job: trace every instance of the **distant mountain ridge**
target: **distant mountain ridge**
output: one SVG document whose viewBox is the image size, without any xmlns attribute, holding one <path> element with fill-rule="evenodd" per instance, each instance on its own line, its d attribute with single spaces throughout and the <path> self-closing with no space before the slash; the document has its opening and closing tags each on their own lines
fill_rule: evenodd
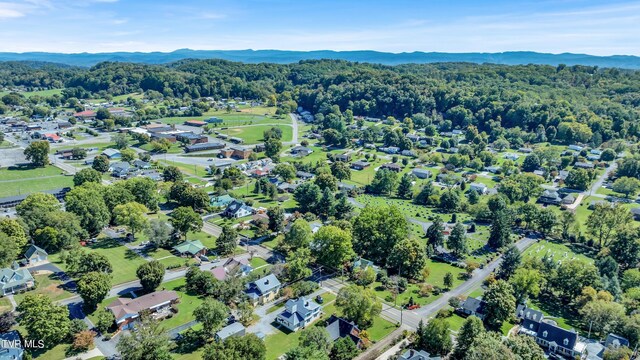
<svg viewBox="0 0 640 360">
<path fill-rule="evenodd" d="M 394 65 L 413 63 L 460 62 L 504 64 L 508 65 L 531 64 L 543 64 L 555 66 L 559 64 L 625 68 L 630 69 L 640 69 L 640 57 L 627 55 L 599 56 L 569 53 L 553 54 L 523 51 L 519 52 L 487 53 L 452 53 L 430 52 L 392 53 L 366 50 L 358 51 L 335 51 L 327 50 L 305 51 L 269 50 L 202 50 L 181 49 L 171 52 L 122 52 L 100 53 L 76 53 L 72 54 L 39 52 L 16 53 L 0 52 L 0 61 L 38 61 L 88 67 L 104 61 L 129 62 L 152 64 L 163 64 L 185 59 L 208 59 L 212 58 L 249 63 L 294 63 L 302 60 L 333 59 Z"/>
</svg>

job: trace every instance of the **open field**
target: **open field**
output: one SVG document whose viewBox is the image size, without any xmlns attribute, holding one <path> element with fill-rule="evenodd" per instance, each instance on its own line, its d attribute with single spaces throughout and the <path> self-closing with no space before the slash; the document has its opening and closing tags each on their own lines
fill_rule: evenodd
<svg viewBox="0 0 640 360">
<path fill-rule="evenodd" d="M 227 135 L 231 137 L 238 137 L 243 139 L 245 144 L 253 144 L 258 143 L 263 141 L 263 136 L 264 132 L 272 128 L 272 127 L 276 127 L 282 130 L 282 141 L 284 142 L 291 141 L 292 137 L 292 127 L 287 125 L 256 125 L 254 126 L 249 126 L 235 127 L 228 128 L 224 130 L 220 130 L 220 133 Z"/>
<path fill-rule="evenodd" d="M 24 92 L 20 92 L 18 93 L 28 98 L 35 95 L 46 97 L 54 95 L 59 95 L 62 93 L 62 89 L 48 89 L 50 90 L 30 91 Z M 0 93 L 0 97 L 1 97 L 10 93 L 9 91 L 1 91 Z"/>
<path fill-rule="evenodd" d="M 0 169 L 0 197 L 5 197 L 36 192 L 56 189 L 58 188 L 69 187 L 73 185 L 73 177 L 62 175 L 63 171 L 53 166 L 48 166 L 43 168 L 19 167 L 13 167 Z"/>
<path fill-rule="evenodd" d="M 595 260 L 584 254 L 588 254 L 587 249 L 582 247 L 578 244 L 562 244 L 545 240 L 541 240 L 526 250 L 523 254 L 523 258 L 534 257 L 541 258 L 547 256 L 553 257 L 554 261 L 576 258 L 587 262 L 592 262 Z"/>
<path fill-rule="evenodd" d="M 53 274 L 41 274 L 33 276 L 36 282 L 36 289 L 20 294 L 13 295 L 15 300 L 18 304 L 24 299 L 24 297 L 29 294 L 43 294 L 50 298 L 54 301 L 58 301 L 64 299 L 74 296 L 74 294 L 62 288 L 62 282 Z"/>
</svg>

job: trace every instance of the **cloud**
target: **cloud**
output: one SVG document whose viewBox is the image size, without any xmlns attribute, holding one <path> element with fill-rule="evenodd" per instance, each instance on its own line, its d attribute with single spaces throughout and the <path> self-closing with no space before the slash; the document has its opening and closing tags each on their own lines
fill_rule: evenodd
<svg viewBox="0 0 640 360">
<path fill-rule="evenodd" d="M 214 20 L 226 18 L 226 15 L 224 14 L 215 13 L 211 12 L 206 12 L 202 14 L 201 13 L 200 18 L 205 19 Z"/>
</svg>

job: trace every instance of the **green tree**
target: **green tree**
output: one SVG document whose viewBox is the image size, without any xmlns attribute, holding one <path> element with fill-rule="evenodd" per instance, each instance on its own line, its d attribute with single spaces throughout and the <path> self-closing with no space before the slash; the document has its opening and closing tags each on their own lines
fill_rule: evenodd
<svg viewBox="0 0 640 360">
<path fill-rule="evenodd" d="M 318 263 L 328 266 L 332 268 L 338 269 L 353 256 L 352 237 L 350 233 L 335 226 L 329 225 L 320 228 L 314 236 L 313 240 L 312 253 Z"/>
<path fill-rule="evenodd" d="M 104 173 L 108 171 L 110 167 L 109 160 L 106 156 L 102 155 L 97 155 L 93 160 L 92 165 L 92 169 L 93 169 L 101 173 Z"/>
<path fill-rule="evenodd" d="M 444 356 L 450 352 L 453 346 L 450 334 L 449 324 L 446 319 L 436 318 L 430 321 L 426 326 L 422 326 L 418 328 L 418 346 L 424 349 L 431 354 Z"/>
<path fill-rule="evenodd" d="M 85 183 L 89 182 L 98 183 L 98 184 L 102 182 L 102 178 L 101 174 L 97 171 L 91 168 L 85 168 L 76 173 L 73 178 L 74 186 L 80 186 Z"/>
<path fill-rule="evenodd" d="M 483 297 L 485 304 L 485 312 L 486 314 L 485 321 L 491 328 L 499 329 L 503 322 L 509 319 L 516 310 L 516 301 L 512 287 L 507 281 L 499 280 L 489 286 Z"/>
<path fill-rule="evenodd" d="M 48 141 L 34 141 L 25 148 L 24 153 L 27 160 L 31 162 L 34 166 L 39 167 L 43 167 L 49 164 L 49 158 L 48 156 L 50 147 Z"/>
<path fill-rule="evenodd" d="M 274 175 L 279 176 L 285 181 L 290 181 L 294 179 L 296 175 L 296 170 L 294 166 L 290 164 L 286 163 L 278 163 L 272 171 L 273 176 Z"/>
<path fill-rule="evenodd" d="M 622 324 L 626 314 L 624 306 L 616 302 L 603 300 L 595 300 L 589 302 L 579 311 L 583 318 L 583 321 L 591 326 L 592 330 L 598 334 L 601 338 L 606 334 L 618 328 L 620 324 Z"/>
<path fill-rule="evenodd" d="M 287 277 L 290 282 L 292 282 L 309 277 L 312 273 L 312 270 L 308 267 L 311 259 L 311 251 L 307 248 L 298 248 L 287 257 L 287 261 L 285 265 L 285 272 Z"/>
<path fill-rule="evenodd" d="M 182 172 L 175 166 L 168 166 L 163 169 L 163 177 L 164 181 L 171 182 L 179 182 L 183 181 L 184 177 Z"/>
<path fill-rule="evenodd" d="M 105 298 L 111 288 L 111 278 L 109 274 L 102 272 L 90 272 L 82 275 L 77 283 L 78 294 L 83 298 L 84 306 L 88 309 L 95 310 L 97 305 Z"/>
<path fill-rule="evenodd" d="M 146 235 L 152 246 L 164 248 L 169 248 L 174 242 L 172 238 L 172 234 L 173 230 L 172 226 L 161 220 L 157 219 L 151 219 L 148 227 L 144 230 Z"/>
<path fill-rule="evenodd" d="M 589 234 L 596 237 L 598 245 L 602 247 L 607 246 L 613 239 L 615 234 L 621 231 L 633 221 L 629 210 L 618 203 L 597 203 L 594 208 L 593 212 L 589 216 L 586 222 L 586 224 Z"/>
<path fill-rule="evenodd" d="M 528 172 L 532 172 L 540 168 L 541 164 L 540 158 L 535 153 L 531 153 L 525 157 L 522 167 L 522 170 Z"/>
<path fill-rule="evenodd" d="M 425 235 L 427 240 L 428 247 L 430 247 L 434 250 L 439 246 L 444 246 L 444 242 L 445 238 L 443 233 L 444 231 L 444 225 L 440 217 L 437 215 L 432 224 L 428 227 Z"/>
<path fill-rule="evenodd" d="M 300 334 L 299 341 L 299 346 L 307 348 L 313 348 L 319 350 L 328 354 L 332 346 L 332 342 L 326 329 L 322 327 L 313 326 L 302 330 Z"/>
<path fill-rule="evenodd" d="M 163 280 L 165 272 L 165 268 L 163 264 L 156 260 L 152 260 L 154 261 L 146 262 L 138 267 L 136 271 L 136 275 L 140 281 L 142 287 L 145 291 L 149 293 L 154 291 L 159 287 Z"/>
<path fill-rule="evenodd" d="M 466 229 L 462 223 L 456 223 L 451 232 L 447 240 L 447 246 L 456 256 L 460 257 L 465 255 L 468 251 L 467 239 L 466 234 Z"/>
<path fill-rule="evenodd" d="M 113 211 L 115 224 L 128 227 L 134 238 L 136 233 L 145 229 L 148 225 L 148 219 L 146 216 L 149 210 L 142 204 L 135 202 L 130 202 L 125 204 L 116 206 Z"/>
<path fill-rule="evenodd" d="M 20 250 L 26 247 L 28 239 L 27 235 L 24 228 L 20 224 L 17 220 L 12 219 L 4 217 L 0 218 L 0 234 L 6 235 L 15 245 L 17 250 Z"/>
<path fill-rule="evenodd" d="M 0 232 L 0 267 L 8 267 L 16 258 L 18 254 L 18 247 L 15 241 L 8 236 L 4 233 Z"/>
<path fill-rule="evenodd" d="M 462 204 L 462 200 L 460 195 L 458 191 L 453 191 L 449 190 L 444 192 L 440 197 L 439 205 L 440 209 L 445 212 L 449 212 L 449 213 L 458 211 Z"/>
<path fill-rule="evenodd" d="M 508 281 L 512 286 L 514 290 L 514 294 L 516 295 L 518 303 L 522 303 L 531 297 L 537 297 L 545 281 L 545 279 L 538 270 L 525 268 L 518 268 L 513 274 Z"/>
<path fill-rule="evenodd" d="M 336 178 L 341 181 L 343 180 L 347 180 L 351 178 L 351 171 L 349 167 L 348 163 L 340 161 L 335 161 L 330 165 L 331 172 L 335 178 Z"/>
<path fill-rule="evenodd" d="M 466 360 L 482 360 L 486 359 L 497 360 L 511 360 L 516 358 L 509 349 L 503 342 L 498 333 L 490 331 L 488 332 L 483 332 L 478 335 L 475 340 L 469 348 L 464 358 Z"/>
<path fill-rule="evenodd" d="M 115 318 L 112 312 L 103 307 L 98 309 L 95 314 L 96 322 L 95 326 L 97 330 L 101 333 L 105 333 L 113 326 L 115 322 Z"/>
<path fill-rule="evenodd" d="M 428 182 L 423 186 L 418 194 L 414 199 L 414 203 L 418 204 L 419 205 L 433 205 L 433 197 L 436 193 L 436 191 L 433 186 L 432 182 Z"/>
<path fill-rule="evenodd" d="M 508 215 L 506 211 L 501 210 L 494 213 L 494 216 L 490 231 L 490 237 L 489 235 L 488 245 L 495 249 L 498 249 L 508 245 L 511 243 L 510 237 L 511 231 L 511 222 Z"/>
<path fill-rule="evenodd" d="M 398 272 L 400 276 L 405 276 L 411 279 L 420 279 L 422 271 L 426 264 L 426 259 L 424 250 L 419 241 L 413 238 L 405 238 L 396 243 L 389 255 L 388 267 Z"/>
<path fill-rule="evenodd" d="M 316 213 L 323 219 L 327 219 L 335 214 L 335 198 L 333 192 L 328 188 L 324 188 L 321 199 L 318 203 L 317 209 Z"/>
<path fill-rule="evenodd" d="M 123 359 L 132 360 L 170 360 L 173 358 L 170 352 L 170 342 L 166 334 L 158 321 L 142 317 L 142 321 L 135 326 L 135 331 L 130 332 L 130 334 L 122 336 L 116 347 Z"/>
<path fill-rule="evenodd" d="M 629 198 L 630 195 L 636 195 L 640 187 L 640 180 L 635 178 L 627 177 L 621 177 L 614 181 L 612 186 L 612 190 L 625 195 L 625 198 Z"/>
<path fill-rule="evenodd" d="M 477 316 L 470 316 L 464 321 L 456 339 L 456 345 L 450 357 L 454 360 L 463 360 L 469 349 L 480 334 L 484 333 L 484 324 Z"/>
<path fill-rule="evenodd" d="M 111 141 L 115 144 L 116 148 L 120 150 L 127 148 L 129 140 L 127 135 L 123 133 L 117 133 L 111 137 Z"/>
<path fill-rule="evenodd" d="M 600 160 L 603 161 L 613 161 L 616 157 L 617 156 L 616 152 L 612 149 L 604 149 L 600 157 Z"/>
<path fill-rule="evenodd" d="M 319 175 L 314 179 L 314 183 L 322 190 L 328 189 L 331 191 L 336 191 L 337 189 L 338 180 L 332 175 L 329 173 L 323 173 Z"/>
<path fill-rule="evenodd" d="M 447 272 L 444 277 L 443 282 L 444 286 L 448 289 L 449 289 L 453 286 L 453 282 L 454 278 L 452 273 L 451 272 Z"/>
<path fill-rule="evenodd" d="M 587 189 L 591 182 L 591 178 L 590 173 L 583 169 L 571 169 L 568 174 L 565 180 L 565 186 L 569 188 L 583 191 Z"/>
<path fill-rule="evenodd" d="M 206 347 L 203 354 L 203 360 L 234 360 L 241 359 L 264 360 L 266 357 L 266 350 L 265 343 L 254 334 L 249 334 L 239 337 L 232 337 L 220 342 L 214 342 Z"/>
<path fill-rule="evenodd" d="M 169 220 L 174 229 L 178 230 L 182 234 L 183 234 L 186 240 L 188 232 L 196 232 L 200 231 L 203 225 L 203 220 L 192 208 L 188 207 L 179 207 L 171 213 L 171 217 Z"/>
<path fill-rule="evenodd" d="M 340 308 L 345 318 L 354 322 L 363 329 L 368 328 L 373 322 L 374 317 L 378 315 L 382 310 L 382 306 L 376 295 L 371 289 L 360 287 L 356 285 L 349 285 L 340 289 L 336 301 L 336 306 Z"/>
<path fill-rule="evenodd" d="M 353 221 L 354 247 L 356 253 L 380 265 L 385 265 L 392 250 L 398 242 L 409 237 L 408 223 L 405 217 L 397 207 L 391 206 L 366 206 Z"/>
<path fill-rule="evenodd" d="M 237 246 L 238 242 L 237 237 L 238 237 L 237 232 L 235 229 L 225 224 L 222 229 L 221 236 L 217 239 L 216 243 L 218 251 L 221 255 L 227 255 L 232 254 L 235 250 Z"/>
<path fill-rule="evenodd" d="M 203 302 L 194 310 L 193 314 L 196 320 L 202 324 L 203 330 L 208 337 L 212 337 L 225 323 L 229 314 L 229 308 L 218 300 L 208 298 Z"/>
<path fill-rule="evenodd" d="M 282 150 L 282 143 L 279 139 L 273 138 L 269 138 L 271 139 L 266 140 L 264 144 L 265 146 L 265 155 L 275 161 L 279 161 L 279 155 Z"/>
<path fill-rule="evenodd" d="M 270 230 L 274 232 L 279 233 L 284 229 L 284 212 L 283 208 L 279 207 L 271 207 L 267 209 L 267 215 L 269 219 L 268 224 Z"/>
<path fill-rule="evenodd" d="M 520 265 L 522 258 L 521 253 L 516 246 L 512 245 L 507 250 L 504 254 L 501 262 L 497 272 L 497 278 L 508 280 L 513 274 Z"/>
<path fill-rule="evenodd" d="M 537 345 L 537 344 L 534 338 L 529 336 L 523 335 L 519 335 L 517 336 L 513 336 L 505 339 L 505 344 L 517 358 L 521 359 L 534 360 L 545 360 L 545 354 L 541 347 Z"/>
<path fill-rule="evenodd" d="M 599 282 L 598 269 L 592 264 L 579 259 L 565 260 L 558 266 L 556 270 L 549 279 L 550 286 L 558 295 L 561 299 L 567 303 L 578 298 L 581 293 L 583 288 L 587 286 L 597 287 Z"/>
<path fill-rule="evenodd" d="M 294 194 L 294 198 L 298 204 L 299 211 L 303 213 L 316 211 L 322 195 L 321 189 L 316 184 L 309 182 L 305 182 L 296 188 Z"/>
<path fill-rule="evenodd" d="M 397 196 L 402 199 L 409 199 L 409 200 L 413 198 L 413 187 L 412 183 L 413 179 L 413 176 L 408 173 L 407 173 L 402 176 L 398 186 L 397 192 Z"/>
<path fill-rule="evenodd" d="M 376 194 L 381 194 L 390 195 L 394 190 L 396 186 L 397 182 L 397 173 L 393 171 L 384 168 L 378 170 L 375 175 L 370 185 L 367 186 L 367 191 Z"/>
<path fill-rule="evenodd" d="M 149 178 L 143 177 L 136 177 L 127 180 L 124 182 L 125 186 L 131 193 L 134 197 L 135 201 L 145 206 L 150 211 L 156 211 L 159 209 L 158 204 L 158 194 L 157 183 Z"/>
<path fill-rule="evenodd" d="M 80 251 L 76 252 L 72 251 L 71 253 L 77 255 L 78 259 L 70 263 L 70 258 L 65 261 L 69 268 L 75 273 L 81 274 L 84 273 L 93 272 L 112 273 L 113 270 L 109 258 L 103 254 L 94 252 L 85 253 L 84 251 Z M 68 258 L 73 256 L 71 254 Z"/>
<path fill-rule="evenodd" d="M 358 348 L 353 341 L 348 337 L 343 337 L 334 342 L 333 346 L 329 355 L 330 360 L 351 360 L 357 356 L 359 352 Z"/>
<path fill-rule="evenodd" d="M 91 234 L 98 234 L 108 224 L 111 217 L 111 214 L 105 203 L 101 192 L 103 186 L 91 183 L 84 186 L 77 187 L 67 193 L 65 197 L 65 204 L 66 210 L 78 216 L 81 226 Z"/>
<path fill-rule="evenodd" d="M 45 295 L 41 294 L 27 294 L 19 304 L 16 310 L 21 314 L 18 318 L 18 323 L 26 329 L 31 338 L 41 340 L 50 347 L 63 342 L 68 335 L 71 324 L 69 317 L 69 309 L 65 306 L 55 305 L 52 300 Z"/>
<path fill-rule="evenodd" d="M 283 242 L 282 244 L 286 251 L 294 251 L 299 248 L 307 247 L 311 241 L 312 233 L 311 228 L 308 222 L 302 218 L 300 218 L 295 220 L 291 226 L 290 230 L 284 236 Z"/>
</svg>

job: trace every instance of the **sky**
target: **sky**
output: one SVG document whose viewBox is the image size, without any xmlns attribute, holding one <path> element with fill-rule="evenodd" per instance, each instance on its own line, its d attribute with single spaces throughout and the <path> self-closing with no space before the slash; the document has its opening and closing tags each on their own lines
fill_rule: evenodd
<svg viewBox="0 0 640 360">
<path fill-rule="evenodd" d="M 374 50 L 390 52 L 479 52 L 534 51 L 549 53 L 571 52 L 598 55 L 640 55 L 640 1 L 548 0 L 527 1 L 505 0 L 275 0 L 0 0 L 0 52 L 41 51 L 71 53 L 81 52 L 150 51 L 171 51 L 185 48 L 205 50 L 264 49 L 295 50 Z"/>
</svg>

